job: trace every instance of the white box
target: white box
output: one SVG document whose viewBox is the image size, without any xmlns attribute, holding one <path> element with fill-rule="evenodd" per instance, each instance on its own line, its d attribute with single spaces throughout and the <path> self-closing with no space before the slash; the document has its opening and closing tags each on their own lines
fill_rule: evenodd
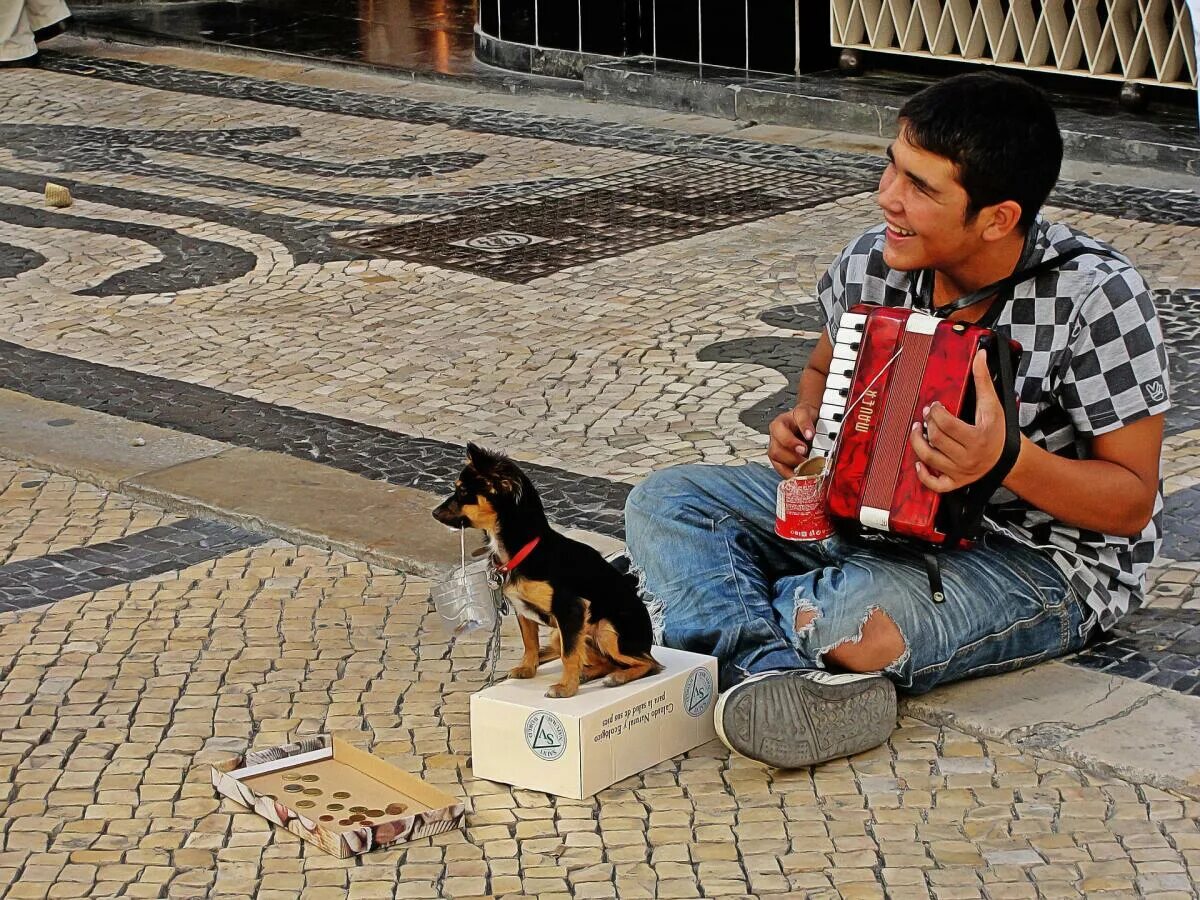
<svg viewBox="0 0 1200 900">
<path fill-rule="evenodd" d="M 473 771 L 476 777 L 575 799 L 584 799 L 610 785 L 715 738 L 713 711 L 716 697 L 717 663 L 714 657 L 655 646 L 652 654 L 665 668 L 660 674 L 617 687 L 607 687 L 600 681 L 582 685 L 577 696 L 565 699 L 546 698 L 546 690 L 559 678 L 560 662 L 543 665 L 534 679 L 511 679 L 476 693 L 471 697 L 471 728 Z"/>
</svg>

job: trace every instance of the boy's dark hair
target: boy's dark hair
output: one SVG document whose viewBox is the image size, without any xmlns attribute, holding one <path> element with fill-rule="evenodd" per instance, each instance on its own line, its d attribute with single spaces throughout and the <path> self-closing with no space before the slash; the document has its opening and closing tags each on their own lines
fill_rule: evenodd
<svg viewBox="0 0 1200 900">
<path fill-rule="evenodd" d="M 899 111 L 900 126 L 907 141 L 956 164 L 958 179 L 968 196 L 967 221 L 972 220 L 982 208 L 1010 199 L 1021 205 L 1020 231 L 1027 232 L 1058 178 L 1064 148 L 1053 109 L 1043 92 L 1017 77 L 989 70 L 950 77 L 914 94 Z"/>
</svg>

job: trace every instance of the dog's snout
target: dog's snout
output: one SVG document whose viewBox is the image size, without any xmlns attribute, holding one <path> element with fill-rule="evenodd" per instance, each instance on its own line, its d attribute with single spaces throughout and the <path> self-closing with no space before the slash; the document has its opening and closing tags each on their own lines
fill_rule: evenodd
<svg viewBox="0 0 1200 900">
<path fill-rule="evenodd" d="M 442 524 L 455 528 L 464 527 L 464 519 L 461 508 L 453 496 L 441 503 L 432 513 L 433 517 Z"/>
</svg>

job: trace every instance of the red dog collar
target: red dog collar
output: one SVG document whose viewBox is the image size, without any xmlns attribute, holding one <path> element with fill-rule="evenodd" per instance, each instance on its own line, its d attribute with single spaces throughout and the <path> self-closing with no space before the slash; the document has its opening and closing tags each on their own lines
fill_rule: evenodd
<svg viewBox="0 0 1200 900">
<path fill-rule="evenodd" d="M 506 563 L 496 567 L 496 571 L 501 574 L 507 574 L 513 570 L 530 554 L 540 541 L 540 537 L 536 537 L 525 545 Z"/>
</svg>

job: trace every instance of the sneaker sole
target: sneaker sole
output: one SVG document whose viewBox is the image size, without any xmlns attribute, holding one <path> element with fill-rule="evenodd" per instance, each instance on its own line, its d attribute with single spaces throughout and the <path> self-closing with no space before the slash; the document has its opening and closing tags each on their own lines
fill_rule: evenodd
<svg viewBox="0 0 1200 900">
<path fill-rule="evenodd" d="M 801 768 L 868 750 L 886 742 L 896 724 L 897 700 L 894 686 L 885 677 L 857 678 L 841 683 L 823 683 L 797 676 L 773 675 L 733 693 L 727 702 L 719 702 L 716 712 L 717 731 L 722 741 L 740 755 L 776 768 Z"/>
</svg>

